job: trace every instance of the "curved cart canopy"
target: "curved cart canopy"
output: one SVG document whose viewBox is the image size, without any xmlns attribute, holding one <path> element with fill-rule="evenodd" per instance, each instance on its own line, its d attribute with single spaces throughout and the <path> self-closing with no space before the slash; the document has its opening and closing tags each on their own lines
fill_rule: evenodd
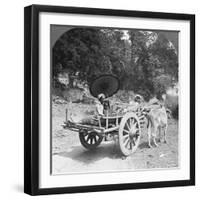
<svg viewBox="0 0 200 200">
<path fill-rule="evenodd" d="M 98 97 L 98 95 L 102 93 L 107 97 L 109 97 L 116 93 L 119 89 L 120 83 L 118 78 L 112 75 L 101 75 L 93 81 L 90 85 L 90 92 L 94 97 Z"/>
</svg>

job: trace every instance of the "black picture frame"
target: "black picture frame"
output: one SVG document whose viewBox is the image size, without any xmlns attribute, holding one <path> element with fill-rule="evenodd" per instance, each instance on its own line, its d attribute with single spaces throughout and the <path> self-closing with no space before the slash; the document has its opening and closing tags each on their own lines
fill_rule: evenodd
<svg viewBox="0 0 200 200">
<path fill-rule="evenodd" d="M 195 15 L 187 14 L 164 13 L 156 12 L 131 11 L 89 8 L 75 7 L 49 6 L 43 5 L 32 5 L 24 8 L 24 14 L 24 87 L 24 160 L 24 192 L 31 195 L 38 195 L 55 194 L 66 193 L 89 192 L 135 189 L 170 187 L 195 185 Z M 119 184 L 99 185 L 74 187 L 50 188 L 39 188 L 39 12 L 58 13 L 68 13 L 85 14 L 107 16 L 139 17 L 142 18 L 166 19 L 175 20 L 188 20 L 190 24 L 190 179 L 186 180 L 137 183 Z"/>
</svg>

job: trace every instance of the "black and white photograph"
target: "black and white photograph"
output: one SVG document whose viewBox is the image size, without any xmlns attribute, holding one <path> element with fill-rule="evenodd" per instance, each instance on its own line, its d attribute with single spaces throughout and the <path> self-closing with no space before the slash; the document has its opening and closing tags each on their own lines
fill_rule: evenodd
<svg viewBox="0 0 200 200">
<path fill-rule="evenodd" d="M 200 186 L 200 176 L 196 176 L 200 167 L 200 148 L 199 144 L 200 118 L 200 88 L 200 80 L 198 76 L 200 72 L 200 59 L 194 55 L 200 54 L 199 36 L 200 32 L 200 27 L 196 20 L 200 18 L 199 0 L 184 1 L 172 0 L 165 1 L 155 0 L 151 1 L 143 0 L 138 1 L 128 0 L 121 1 L 111 0 L 102 0 L 98 1 L 90 0 L 49 0 L 23 1 L 6 0 L 1 2 L 1 76 L 0 80 L 1 94 L 1 145 L 0 186 L 1 190 L 0 199 L 33 200 L 34 196 L 38 200 L 59 200 L 63 199 L 82 200 L 132 199 L 143 200 L 198 199 Z"/>
<path fill-rule="evenodd" d="M 25 193 L 33 195 L 104 191 L 134 189 L 194 185 L 195 181 L 195 119 L 194 114 L 195 106 L 194 93 L 195 89 L 194 52 L 194 15 L 184 14 L 90 8 L 54 6 L 33 5 L 25 8 L 25 117 L 28 121 L 25 125 L 24 142 L 25 151 L 24 176 Z"/>
<path fill-rule="evenodd" d="M 171 30 L 131 29 L 122 28 L 83 26 L 51 25 L 50 29 L 51 81 L 50 79 L 51 119 L 51 175 L 67 174 L 125 172 L 141 170 L 166 170 L 179 168 L 180 139 L 179 126 L 179 46 L 179 31 Z"/>
</svg>

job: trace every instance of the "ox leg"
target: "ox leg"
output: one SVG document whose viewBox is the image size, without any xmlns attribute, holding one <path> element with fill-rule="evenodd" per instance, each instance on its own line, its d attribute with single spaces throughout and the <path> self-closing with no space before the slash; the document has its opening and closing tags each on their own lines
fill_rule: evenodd
<svg viewBox="0 0 200 200">
<path fill-rule="evenodd" d="M 158 145 L 156 141 L 156 137 L 153 137 L 153 141 L 156 147 L 158 147 Z"/>
<path fill-rule="evenodd" d="M 149 148 L 152 148 L 151 141 L 151 135 L 148 135 L 148 144 Z"/>
<path fill-rule="evenodd" d="M 147 131 L 148 131 L 148 144 L 149 148 L 152 148 L 151 141 L 152 136 L 151 138 L 152 135 L 151 134 L 152 129 L 151 126 L 150 126 Z"/>
<path fill-rule="evenodd" d="M 167 143 L 166 135 L 167 131 L 167 124 L 164 128 L 164 143 Z"/>
<path fill-rule="evenodd" d="M 158 141 L 160 144 L 161 140 L 161 127 L 159 125 L 158 130 Z"/>
<path fill-rule="evenodd" d="M 157 126 L 154 131 L 154 134 L 152 135 L 154 144 L 157 148 L 158 145 L 156 141 L 156 135 L 159 130 L 159 128 Z"/>
</svg>

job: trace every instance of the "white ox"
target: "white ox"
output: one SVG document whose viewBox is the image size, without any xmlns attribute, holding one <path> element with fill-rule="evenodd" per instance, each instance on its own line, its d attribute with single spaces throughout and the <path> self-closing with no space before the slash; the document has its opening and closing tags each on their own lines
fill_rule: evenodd
<svg viewBox="0 0 200 200">
<path fill-rule="evenodd" d="M 168 117 L 167 112 L 164 106 L 160 105 L 156 108 L 152 108 L 149 113 L 148 113 L 146 117 L 147 117 L 148 121 L 147 129 L 148 137 L 148 143 L 150 148 L 152 147 L 151 142 L 151 138 L 156 146 L 158 146 L 157 141 L 156 143 L 157 132 L 158 134 L 158 138 L 160 142 L 161 140 L 161 130 L 164 129 L 164 143 L 166 143 L 166 135 L 168 123 Z"/>
</svg>

